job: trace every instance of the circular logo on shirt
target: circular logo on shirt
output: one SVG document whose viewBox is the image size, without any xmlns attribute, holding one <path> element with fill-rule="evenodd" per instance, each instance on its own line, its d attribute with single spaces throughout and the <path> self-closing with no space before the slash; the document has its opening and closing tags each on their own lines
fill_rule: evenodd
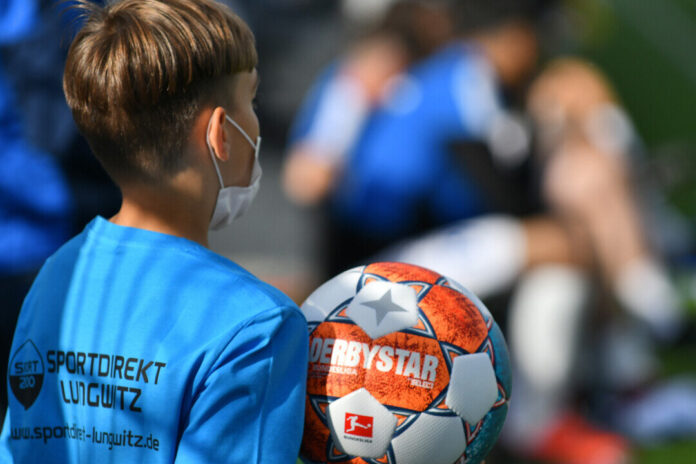
<svg viewBox="0 0 696 464">
<path fill-rule="evenodd" d="M 9 380 L 11 389 L 16 399 L 24 406 L 25 410 L 32 406 L 41 391 L 44 375 L 44 364 L 40 353 L 32 340 L 27 340 L 15 351 L 10 362 L 9 371 Z"/>
</svg>

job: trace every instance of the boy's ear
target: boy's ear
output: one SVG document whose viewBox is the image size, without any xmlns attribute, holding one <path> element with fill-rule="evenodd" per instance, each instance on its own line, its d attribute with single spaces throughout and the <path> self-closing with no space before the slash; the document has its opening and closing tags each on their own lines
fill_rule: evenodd
<svg viewBox="0 0 696 464">
<path fill-rule="evenodd" d="M 221 107 L 216 107 L 213 112 L 207 131 L 208 139 L 216 157 L 223 162 L 229 160 L 229 153 L 227 145 L 227 135 L 225 131 L 226 111 Z"/>
</svg>

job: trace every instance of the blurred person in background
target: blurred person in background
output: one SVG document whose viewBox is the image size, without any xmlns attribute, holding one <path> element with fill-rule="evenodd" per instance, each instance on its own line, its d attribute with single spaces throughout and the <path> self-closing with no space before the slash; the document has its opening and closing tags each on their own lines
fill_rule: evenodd
<svg viewBox="0 0 696 464">
<path fill-rule="evenodd" d="M 683 327 L 683 316 L 678 294 L 654 245 L 648 239 L 631 173 L 639 141 L 631 123 L 607 80 L 595 66 L 576 58 L 562 58 L 550 63 L 532 85 L 528 97 L 528 110 L 536 128 L 537 144 L 535 159 L 541 170 L 541 191 L 548 213 L 566 227 L 573 246 L 584 250 L 585 259 L 573 266 L 542 265 L 520 276 L 511 301 L 508 338 L 516 363 L 516 401 L 506 425 L 505 441 L 519 453 L 551 462 L 570 463 L 619 463 L 628 460 L 628 443 L 618 436 L 590 424 L 571 404 L 579 388 L 611 388 L 618 392 L 634 391 L 649 382 L 657 372 L 653 350 L 654 341 L 673 341 Z"/>
<path fill-rule="evenodd" d="M 529 111 L 538 129 L 539 143 L 538 155 L 545 171 L 542 189 L 546 203 L 555 214 L 572 227 L 579 227 L 592 245 L 596 267 L 622 306 L 646 324 L 659 339 L 674 339 L 681 324 L 676 297 L 668 279 L 668 273 L 657 253 L 657 244 L 651 243 L 635 187 L 634 171 L 640 142 L 631 122 L 619 102 L 614 91 L 599 69 L 579 59 L 565 58 L 552 62 L 531 88 L 528 100 Z"/>
<path fill-rule="evenodd" d="M 40 27 L 40 3 L 33 0 L 11 0 L 0 6 L 0 120 L 0 231 L 0 376 L 3 380 L 0 390 L 0 410 L 4 411 L 7 405 L 6 377 L 10 344 L 19 310 L 35 274 L 46 258 L 57 249 L 70 234 L 74 209 L 73 199 L 67 181 L 56 160 L 33 135 L 42 134 L 47 137 L 55 132 L 47 117 L 42 123 L 25 117 L 14 79 L 27 69 L 16 68 L 11 53 L 32 37 Z M 48 114 L 53 110 L 49 102 L 40 110 Z M 61 71 L 56 69 L 58 79 Z"/>
<path fill-rule="evenodd" d="M 686 321 L 681 299 L 651 229 L 661 224 L 647 224 L 647 208 L 640 200 L 635 175 L 640 159 L 640 140 L 609 82 L 597 67 L 578 58 L 561 58 L 550 63 L 532 85 L 528 98 L 528 109 L 537 129 L 538 143 L 536 159 L 542 168 L 542 193 L 550 214 L 562 221 L 587 246 L 589 259 L 582 267 L 552 274 L 550 269 L 539 268 L 520 279 L 510 309 L 509 340 L 516 357 L 518 406 L 511 412 L 507 438 L 516 438 L 516 445 L 538 456 L 561 462 L 622 462 L 620 439 L 598 430 L 592 431 L 568 405 L 578 388 L 611 391 L 613 396 L 626 397 L 651 388 L 657 374 L 656 346 L 674 343 L 685 329 Z M 656 437 L 676 432 L 688 423 L 694 423 L 693 415 L 668 401 L 652 413 L 658 415 L 649 427 Z M 646 422 L 629 424 L 620 417 L 627 414 L 604 403 L 596 416 L 633 437 Z M 678 394 L 684 404 L 693 404 L 696 392 L 682 388 Z M 586 437 L 563 446 L 570 437 Z M 529 427 L 529 417 L 534 418 L 535 427 Z"/>
<path fill-rule="evenodd" d="M 397 240 L 461 219 L 480 215 L 493 209 L 488 193 L 477 183 L 464 159 L 450 147 L 455 141 L 476 141 L 491 146 L 500 141 L 500 135 L 514 134 L 492 149 L 497 165 L 518 165 L 526 150 L 528 140 L 523 128 L 505 109 L 503 88 L 516 89 L 537 64 L 538 44 L 531 20 L 538 7 L 537 2 L 509 2 L 500 0 L 484 4 L 476 2 L 397 2 L 387 11 L 380 32 L 361 42 L 320 77 L 295 121 L 284 176 L 286 192 L 301 205 L 328 202 L 330 236 L 328 272 L 334 273 L 371 255 Z M 452 5 L 465 10 L 453 15 Z"/>
</svg>

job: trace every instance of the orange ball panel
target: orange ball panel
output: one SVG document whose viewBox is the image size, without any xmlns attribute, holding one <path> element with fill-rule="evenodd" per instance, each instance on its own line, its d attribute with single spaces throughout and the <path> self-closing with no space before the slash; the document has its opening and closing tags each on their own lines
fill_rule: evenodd
<svg viewBox="0 0 696 464">
<path fill-rule="evenodd" d="M 434 379 L 427 374 L 424 380 L 415 375 L 404 375 L 407 371 L 410 356 L 401 362 L 396 352 L 393 357 L 394 366 L 387 372 L 378 371 L 374 365 L 366 374 L 365 387 L 380 403 L 391 406 L 416 411 L 424 411 L 447 386 L 449 382 L 449 373 L 440 347 L 437 340 L 417 335 L 401 333 L 393 333 L 375 340 L 374 344 L 402 349 L 412 353 L 418 353 L 419 357 L 416 370 L 422 374 L 426 355 L 433 357 L 437 365 L 434 369 Z"/>
<path fill-rule="evenodd" d="M 484 319 L 476 305 L 462 294 L 451 288 L 437 285 L 431 288 L 425 297 L 419 303 L 420 308 L 426 315 L 435 330 L 438 340 L 460 347 L 471 353 L 476 351 L 486 338 L 489 332 Z"/>
<path fill-rule="evenodd" d="M 383 277 L 393 282 L 414 281 L 420 281 L 433 284 L 442 276 L 439 274 L 424 268 L 412 265 L 406 265 L 402 263 L 375 263 L 367 266 L 363 272 L 366 274 L 375 274 Z"/>
<path fill-rule="evenodd" d="M 357 457 L 344 462 L 347 464 L 364 464 L 367 462 L 361 458 Z"/>
</svg>

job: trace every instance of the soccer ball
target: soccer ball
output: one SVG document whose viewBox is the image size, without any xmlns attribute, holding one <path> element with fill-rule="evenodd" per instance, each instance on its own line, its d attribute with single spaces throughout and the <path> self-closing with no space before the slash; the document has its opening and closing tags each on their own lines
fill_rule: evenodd
<svg viewBox="0 0 696 464">
<path fill-rule="evenodd" d="M 505 419 L 510 389 L 510 365 L 504 338 L 488 310 L 473 294 L 457 283 L 432 271 L 417 266 L 399 263 L 375 263 L 346 271 L 325 283 L 312 293 L 301 307 L 309 323 L 310 347 L 304 434 L 300 458 L 306 463 L 435 464 L 478 463 L 487 455 L 496 440 Z"/>
</svg>

